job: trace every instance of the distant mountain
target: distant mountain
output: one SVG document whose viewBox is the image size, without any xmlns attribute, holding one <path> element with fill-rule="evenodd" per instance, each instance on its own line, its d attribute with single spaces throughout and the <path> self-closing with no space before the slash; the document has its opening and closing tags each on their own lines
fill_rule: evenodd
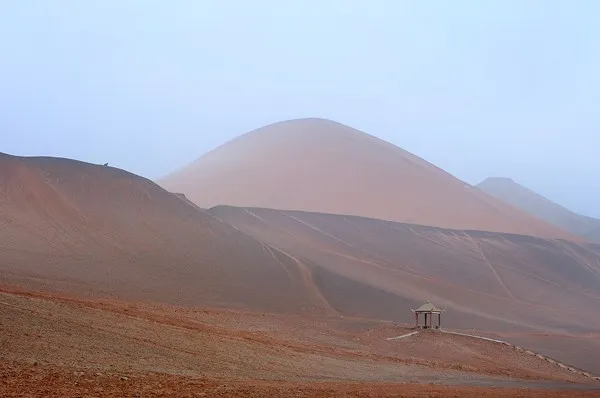
<svg viewBox="0 0 600 398">
<path fill-rule="evenodd" d="M 225 144 L 157 182 L 171 192 L 180 192 L 199 206 L 206 209 L 219 205 L 294 210 L 366 217 L 447 228 L 514 233 L 549 238 L 579 239 L 580 238 L 515 208 L 486 194 L 428 162 L 392 144 L 337 122 L 321 119 L 300 119 L 276 123 L 250 132 Z"/>
<path fill-rule="evenodd" d="M 488 178 L 477 186 L 479 188 L 489 194 L 505 201 L 510 204 L 542 219 L 554 225 L 592 241 L 600 243 L 600 220 L 575 213 L 564 207 L 546 198 L 508 178 Z"/>
</svg>

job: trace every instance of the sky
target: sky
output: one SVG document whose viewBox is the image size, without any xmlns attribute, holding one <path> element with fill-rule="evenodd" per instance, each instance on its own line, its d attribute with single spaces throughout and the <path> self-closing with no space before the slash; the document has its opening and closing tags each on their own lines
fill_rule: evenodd
<svg viewBox="0 0 600 398">
<path fill-rule="evenodd" d="M 468 1 L 236 0 L 205 1 L 101 0 L 0 0 L 0 151 L 18 155 L 58 156 L 117 166 L 155 180 L 233 138 L 261 126 L 286 119 L 317 117 L 332 119 L 372 134 L 414 153 L 473 185 L 490 176 L 508 177 L 576 211 L 600 218 L 600 30 L 598 1 L 506 0 Z"/>
</svg>

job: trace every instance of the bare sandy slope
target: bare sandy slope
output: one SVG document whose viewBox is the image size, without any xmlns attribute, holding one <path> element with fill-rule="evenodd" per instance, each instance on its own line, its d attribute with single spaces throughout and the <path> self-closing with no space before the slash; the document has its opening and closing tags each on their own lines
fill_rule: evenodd
<svg viewBox="0 0 600 398">
<path fill-rule="evenodd" d="M 0 155 L 0 282 L 82 294 L 109 295 L 138 299 L 194 305 L 211 305 L 284 312 L 323 311 L 320 298 L 305 286 L 300 276 L 293 277 L 292 270 L 286 268 L 286 261 L 265 245 L 206 214 L 181 198 L 169 193 L 150 181 L 121 170 L 63 159 L 45 158 L 22 158 Z"/>
<path fill-rule="evenodd" d="M 575 213 L 562 206 L 557 204 L 508 178 L 488 178 L 477 186 L 481 190 L 554 225 L 572 233 L 579 235 L 591 241 L 600 242 L 600 220 Z"/>
<path fill-rule="evenodd" d="M 537 358 L 495 343 L 428 331 L 400 341 L 389 341 L 385 338 L 406 331 L 404 327 L 383 322 L 326 317 L 266 316 L 255 313 L 194 309 L 116 301 L 93 301 L 28 293 L 0 292 L 0 395 L 5 396 L 159 396 L 390 396 L 401 392 L 407 396 L 445 396 L 457 394 L 464 396 L 509 396 L 518 393 L 528 396 L 597 396 L 600 383 Z"/>
<path fill-rule="evenodd" d="M 355 217 L 222 207 L 204 211 L 146 179 L 116 169 L 62 159 L 44 158 L 22 158 L 0 155 L 0 283 L 21 288 L 63 292 L 96 298 L 112 296 L 135 301 L 157 302 L 200 307 L 210 307 L 284 314 L 412 321 L 410 310 L 427 297 L 449 310 L 444 326 L 506 332 L 546 331 L 591 337 L 600 329 L 597 305 L 600 296 L 598 278 L 600 264 L 597 247 L 577 243 L 487 232 L 467 232 L 403 224 Z M 565 350 L 580 353 L 572 360 L 581 361 L 580 350 Z"/>
<path fill-rule="evenodd" d="M 362 216 L 387 220 L 451 228 L 510 232 L 545 237 L 556 237 L 575 239 L 572 235 L 491 197 L 409 152 L 367 134 L 335 122 L 319 119 L 302 119 L 273 124 L 246 134 L 201 157 L 191 164 L 159 181 L 160 185 L 172 192 L 181 192 L 201 207 L 208 208 L 218 205 L 226 205 L 308 211 Z"/>
<path fill-rule="evenodd" d="M 597 349 L 600 320 L 598 305 L 600 301 L 600 257 L 593 246 L 517 235 L 472 231 L 448 230 L 355 217 L 261 209 L 217 207 L 210 210 L 211 214 L 276 247 L 296 262 L 298 268 L 309 274 L 326 302 L 337 312 L 349 316 L 411 321 L 410 308 L 415 308 L 427 298 L 448 310 L 442 325 L 453 328 L 501 331 L 542 331 L 555 334 L 587 337 L 564 340 L 582 347 Z M 585 355 L 569 356 L 570 350 L 564 349 L 563 357 L 600 373 L 599 365 Z"/>
</svg>

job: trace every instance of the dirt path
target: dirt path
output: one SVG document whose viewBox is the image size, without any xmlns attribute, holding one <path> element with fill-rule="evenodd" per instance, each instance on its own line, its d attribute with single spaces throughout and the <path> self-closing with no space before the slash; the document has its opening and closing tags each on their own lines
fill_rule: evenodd
<svg viewBox="0 0 600 398">
<path fill-rule="evenodd" d="M 482 259 L 488 266 L 493 274 L 495 278 L 506 293 L 511 298 L 516 301 L 519 300 L 514 296 L 512 292 L 501 278 L 496 269 L 489 260 L 481 247 L 473 238 L 469 236 L 470 241 L 472 242 L 478 251 Z"/>
</svg>

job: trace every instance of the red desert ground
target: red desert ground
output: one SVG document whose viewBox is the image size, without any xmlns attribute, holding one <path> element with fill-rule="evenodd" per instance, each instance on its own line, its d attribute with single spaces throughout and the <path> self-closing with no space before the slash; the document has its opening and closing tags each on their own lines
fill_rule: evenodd
<svg viewBox="0 0 600 398">
<path fill-rule="evenodd" d="M 318 118 L 281 122 L 247 133 L 155 183 L 117 168 L 58 158 L 0 155 L 0 396 L 108 396 L 218 396 L 373 397 L 378 396 L 600 397 L 600 247 L 462 181 L 418 157 L 384 141 L 338 123 Z M 415 329 L 413 311 L 428 300 L 443 311 L 441 329 Z"/>
</svg>

